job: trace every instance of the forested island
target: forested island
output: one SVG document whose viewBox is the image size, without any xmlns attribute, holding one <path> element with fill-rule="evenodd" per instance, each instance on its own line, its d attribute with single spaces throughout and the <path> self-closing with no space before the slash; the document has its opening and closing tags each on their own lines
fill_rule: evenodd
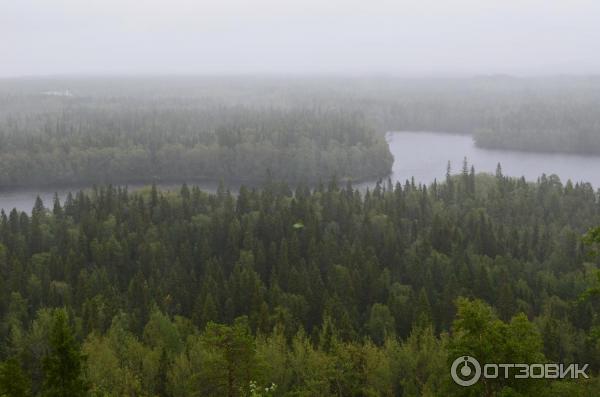
<svg viewBox="0 0 600 397">
<path fill-rule="evenodd" d="M 596 252 L 599 232 L 583 235 L 600 223 L 600 203 L 589 184 L 560 183 L 556 178 L 543 176 L 536 184 L 498 174 L 478 175 L 466 166 L 461 174 L 429 186 L 383 182 L 364 194 L 335 180 L 312 187 L 273 182 L 259 189 L 240 188 L 237 197 L 222 187 L 214 195 L 184 184 L 178 192 L 163 192 L 154 187 L 133 193 L 122 187 L 102 186 L 48 204 L 38 200 L 31 214 L 14 211 L 0 214 L 0 280 L 1 344 L 0 390 L 8 395 L 131 396 L 361 395 L 448 396 L 484 395 L 591 396 L 600 389 L 597 376 L 600 365 L 599 283 Z M 464 389 L 451 382 L 448 368 L 455 357 L 469 353 L 485 362 L 536 362 L 589 363 L 591 380 L 568 381 L 497 379 Z"/>
</svg>

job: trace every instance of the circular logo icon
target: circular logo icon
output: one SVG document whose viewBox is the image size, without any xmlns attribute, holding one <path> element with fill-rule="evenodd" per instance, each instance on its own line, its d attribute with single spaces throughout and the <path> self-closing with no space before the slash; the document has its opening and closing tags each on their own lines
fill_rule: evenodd
<svg viewBox="0 0 600 397">
<path fill-rule="evenodd" d="M 451 367 L 451 375 L 454 382 L 461 386 L 466 387 L 471 386 L 478 382 L 481 376 L 481 367 L 479 363 L 475 358 L 468 356 L 463 356 L 456 359 L 453 363 Z"/>
</svg>

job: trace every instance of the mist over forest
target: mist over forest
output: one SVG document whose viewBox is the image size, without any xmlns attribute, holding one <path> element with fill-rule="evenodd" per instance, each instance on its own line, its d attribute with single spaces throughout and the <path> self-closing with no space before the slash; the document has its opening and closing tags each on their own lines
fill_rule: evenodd
<svg viewBox="0 0 600 397">
<path fill-rule="evenodd" d="M 592 396 L 598 389 L 600 355 L 597 258 L 600 199 L 590 182 L 561 181 L 557 175 L 540 175 L 536 182 L 504 173 L 500 163 L 494 174 L 478 173 L 466 158 L 431 185 L 413 179 L 392 180 L 392 166 L 412 150 L 410 141 L 392 154 L 385 133 L 392 131 L 469 135 L 480 148 L 600 156 L 600 79 L 593 77 L 518 78 L 506 76 L 425 79 L 325 77 L 218 77 L 158 77 L 65 77 L 0 80 L 0 187 L 5 190 L 42 187 L 80 186 L 81 190 L 45 203 L 38 197 L 31 213 L 5 208 L 0 214 L 1 327 L 0 391 L 8 395 L 106 396 L 383 395 L 411 396 L 440 395 Z M 465 389 L 452 382 L 448 371 L 455 358 L 468 353 L 485 362 L 588 363 L 591 379 L 564 381 L 496 379 Z M 210 180 L 220 185 L 215 192 L 206 192 L 196 185 Z M 161 190 L 163 183 L 181 184 L 179 189 Z M 125 185 L 141 183 L 149 187 L 130 191 Z"/>
<path fill-rule="evenodd" d="M 252 0 L 53 0 L 2 2 L 0 18 L 0 397 L 390 397 L 598 397 L 600 388 L 600 57 L 598 48 L 600 3 L 592 0 L 418 0 Z"/>
<path fill-rule="evenodd" d="M 484 148 L 586 154 L 600 154 L 600 116 L 594 111 L 600 104 L 600 78 L 567 77 L 527 79 L 504 76 L 490 76 L 466 79 L 318 78 L 226 77 L 100 78 L 8 79 L 0 82 L 0 149 L 1 153 L 0 186 L 81 185 L 97 183 L 215 180 L 257 183 L 270 177 L 292 183 L 325 181 L 331 177 L 358 182 L 388 176 L 393 161 L 383 137 L 386 131 L 437 131 L 472 135 L 477 145 Z"/>
</svg>

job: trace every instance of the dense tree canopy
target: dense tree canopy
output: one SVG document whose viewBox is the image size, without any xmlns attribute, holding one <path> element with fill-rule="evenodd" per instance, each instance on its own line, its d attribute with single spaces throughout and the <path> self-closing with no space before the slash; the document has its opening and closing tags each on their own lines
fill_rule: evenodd
<svg viewBox="0 0 600 397">
<path fill-rule="evenodd" d="M 484 148 L 517 150 L 539 152 L 556 152 L 600 155 L 600 115 L 595 111 L 600 105 L 600 79 L 596 77 L 582 78 L 514 78 L 506 76 L 492 76 L 468 79 L 442 79 L 395 81 L 373 85 L 371 89 L 356 94 L 357 101 L 352 104 L 358 109 L 371 109 L 378 130 L 397 131 L 434 131 L 473 135 L 477 145 Z"/>
<path fill-rule="evenodd" d="M 9 117 L 0 124 L 0 187 L 32 185 L 114 183 L 157 181 L 225 180 L 256 183 L 272 178 L 296 182 L 314 182 L 336 176 L 342 179 L 357 180 L 371 179 L 388 174 L 393 160 L 385 140 L 367 125 L 362 113 L 333 109 L 302 108 L 282 109 L 211 105 L 196 101 L 179 100 L 173 104 L 167 100 L 150 103 L 126 98 L 109 101 L 72 99 L 66 98 L 60 111 L 35 113 Z"/>
<path fill-rule="evenodd" d="M 494 176 L 466 172 L 430 186 L 382 183 L 366 193 L 332 182 L 312 188 L 271 183 L 260 189 L 241 188 L 236 196 L 221 188 L 213 195 L 185 185 L 177 192 L 160 191 L 154 187 L 133 194 L 120 187 L 102 186 L 48 205 L 38 202 L 30 215 L 14 211 L 0 216 L 0 321 L 1 343 L 0 391 L 7 373 L 14 373 L 20 389 L 51 396 L 61 372 L 73 374 L 67 387 L 97 395 L 189 396 L 200 395 L 395 395 L 414 396 L 513 395 L 594 395 L 600 363 L 599 295 L 585 293 L 596 286 L 597 258 L 581 237 L 600 222 L 600 201 L 588 184 L 563 184 L 554 176 L 543 176 L 536 184 L 505 177 L 499 172 Z M 586 381 L 512 381 L 484 382 L 469 390 L 454 385 L 449 378 L 450 362 L 462 354 L 472 354 L 483 360 L 502 361 L 589 363 L 593 379 Z"/>
<path fill-rule="evenodd" d="M 540 396 L 595 396 L 600 388 L 600 236 L 600 198 L 588 183 L 572 184 L 544 174 L 536 183 L 505 177 L 499 165 L 496 175 L 478 175 L 466 162 L 462 173 L 424 187 L 413 180 L 394 184 L 385 181 L 366 191 L 354 189 L 350 182 L 387 176 L 393 160 L 381 133 L 388 130 L 433 130 L 473 134 L 479 146 L 530 150 L 600 153 L 599 82 L 596 78 L 524 80 L 500 77 L 455 80 L 345 79 L 303 78 L 283 80 L 255 78 L 76 79 L 0 80 L 0 187 L 63 184 L 99 185 L 47 204 L 38 199 L 31 213 L 14 210 L 0 213 L 0 396 Z M 471 354 L 483 362 L 589 363 L 590 380 L 569 381 L 485 379 L 469 389 L 453 384 L 449 370 L 453 360 Z M 203 179 L 247 182 L 234 194 L 222 187 L 210 194 L 185 184 L 175 191 L 161 191 L 154 185 L 133 193 L 118 185 L 136 181 L 190 181 Z"/>
</svg>

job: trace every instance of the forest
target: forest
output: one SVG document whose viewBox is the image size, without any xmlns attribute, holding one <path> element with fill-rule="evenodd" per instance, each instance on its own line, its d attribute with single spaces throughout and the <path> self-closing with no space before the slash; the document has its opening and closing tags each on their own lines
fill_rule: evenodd
<svg viewBox="0 0 600 397">
<path fill-rule="evenodd" d="M 600 397 L 600 50 L 600 1 L 278 0 L 0 0 L 0 397 Z"/>
<path fill-rule="evenodd" d="M 370 107 L 377 129 L 388 131 L 430 131 L 472 135 L 477 146 L 489 149 L 504 149 L 537 152 L 557 152 L 590 155 L 600 155 L 600 117 L 594 109 L 600 108 L 600 77 L 517 78 L 508 76 L 483 76 L 478 78 L 462 79 L 431 79 L 375 82 L 369 90 L 357 91 L 356 98 L 361 97 L 359 108 L 364 107 L 366 103 Z"/>
<path fill-rule="evenodd" d="M 290 109 L 258 108 L 216 105 L 180 100 L 174 104 L 167 100 L 152 105 L 122 99 L 105 103 L 75 101 L 56 113 L 28 113 L 20 117 L 8 116 L 0 131 L 0 187 L 59 185 L 74 186 L 98 183 L 118 183 L 163 181 L 226 180 L 232 182 L 258 183 L 271 178 L 288 181 L 314 183 L 332 176 L 357 181 L 376 178 L 389 172 L 393 159 L 383 136 L 374 132 L 366 123 L 362 114 L 337 109 L 299 108 Z"/>
<path fill-rule="evenodd" d="M 257 185 L 270 179 L 313 184 L 334 177 L 355 182 L 384 178 L 390 173 L 393 161 L 384 137 L 386 131 L 433 131 L 473 135 L 476 145 L 485 148 L 600 155 L 600 79 L 592 77 L 518 78 L 503 76 L 483 76 L 463 79 L 338 78 L 299 77 L 295 79 L 247 77 L 227 78 L 210 77 L 5 79 L 0 81 L 0 188 L 52 186 L 87 186 L 110 183 L 116 184 L 164 182 L 219 181 Z"/>
<path fill-rule="evenodd" d="M 175 191 L 161 191 L 154 186 L 133 193 L 121 186 L 101 185 L 47 204 L 38 199 L 31 213 L 14 211 L 0 213 L 0 338 L 0 395 L 28 396 L 595 396 L 600 388 L 600 284 L 597 254 L 600 244 L 600 200 L 589 184 L 562 183 L 556 176 L 541 176 L 536 183 L 504 176 L 500 165 L 495 175 L 479 174 L 465 162 L 462 171 L 428 187 L 409 180 L 402 184 L 384 180 L 368 191 L 357 190 L 348 182 L 332 179 L 312 186 L 271 181 L 258 188 L 241 187 L 236 195 L 222 186 L 213 194 L 185 184 Z M 467 389 L 453 384 L 449 374 L 450 363 L 468 353 L 483 362 L 588 363 L 590 380 L 487 379 Z"/>
</svg>

